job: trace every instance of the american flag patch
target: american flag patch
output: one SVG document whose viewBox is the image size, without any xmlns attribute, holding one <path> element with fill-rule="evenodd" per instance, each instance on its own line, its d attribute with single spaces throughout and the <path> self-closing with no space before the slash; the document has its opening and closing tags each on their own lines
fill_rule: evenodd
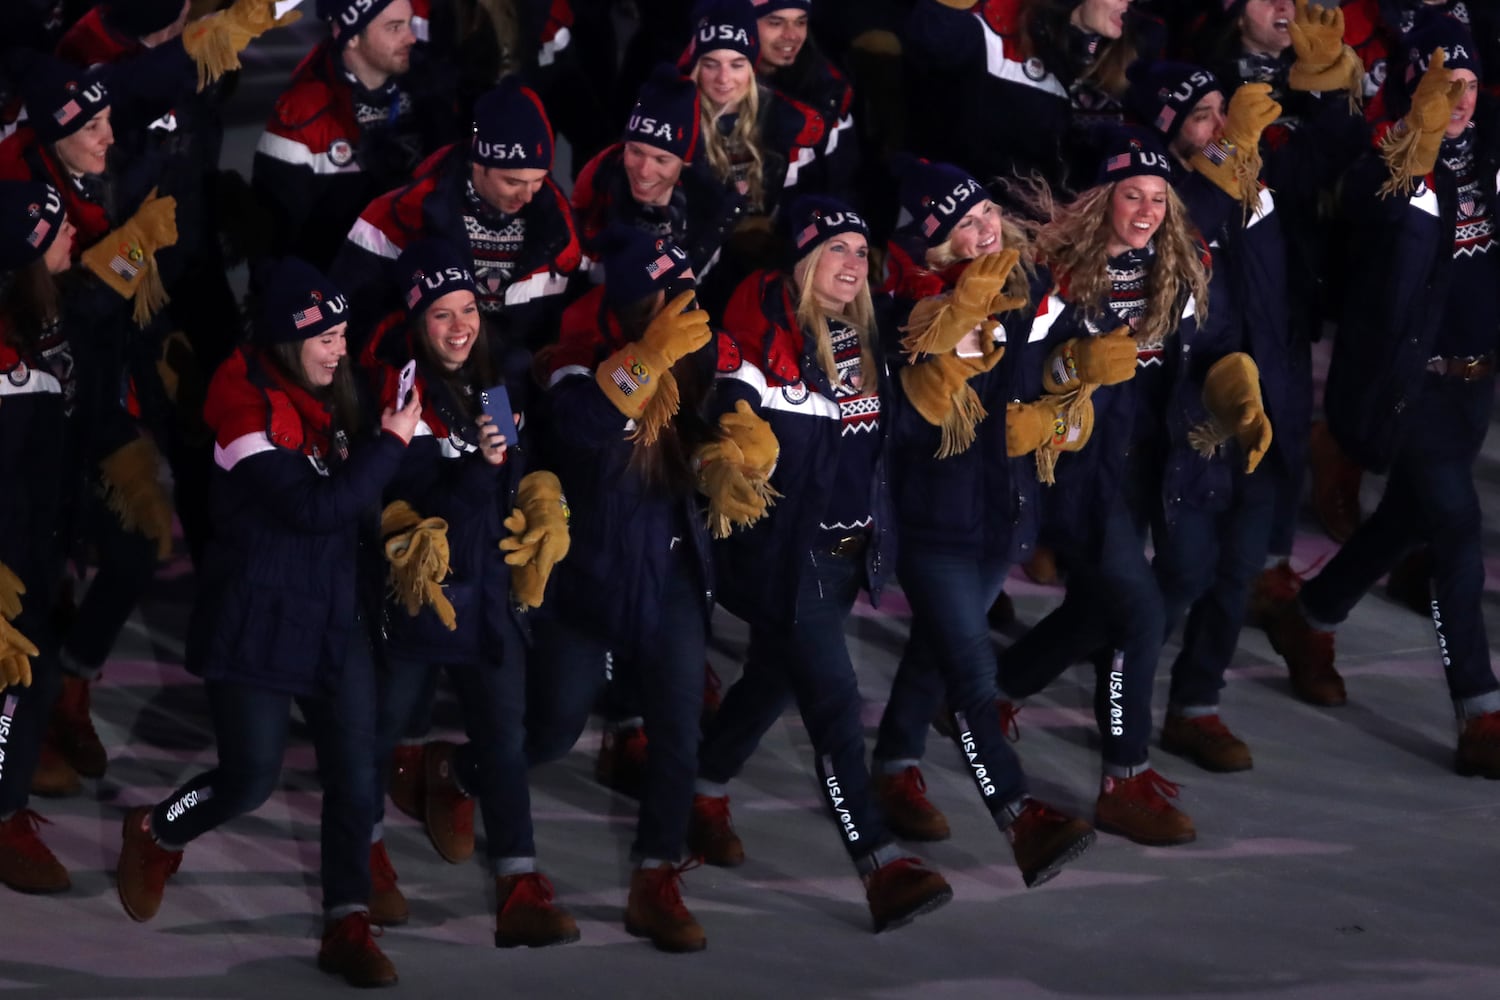
<svg viewBox="0 0 1500 1000">
<path fill-rule="evenodd" d="M 18 704 L 19 699 L 18 695 L 10 694 L 5 697 L 3 715 L 7 718 L 13 718 Z"/>
<path fill-rule="evenodd" d="M 674 262 L 672 257 L 668 254 L 664 254 L 646 266 L 647 273 L 651 278 L 656 279 L 662 274 L 670 270 Z"/>
<path fill-rule="evenodd" d="M 796 242 L 799 249 L 804 246 L 817 236 L 818 228 L 816 224 L 811 224 L 799 233 Z"/>
<path fill-rule="evenodd" d="M 938 227 L 940 223 L 936 216 L 929 215 L 923 224 L 922 228 L 924 236 L 931 237 Z"/>
<path fill-rule="evenodd" d="M 293 314 L 294 327 L 299 330 L 321 321 L 323 317 L 320 306 L 314 305 L 306 309 Z"/>
<path fill-rule="evenodd" d="M 50 221 L 46 219 L 40 219 L 27 238 L 28 244 L 33 247 L 39 246 L 43 240 L 50 231 L 51 227 Z"/>
<path fill-rule="evenodd" d="M 629 396 L 640 387 L 622 367 L 616 367 L 610 374 L 611 379 L 624 395 Z"/>
<path fill-rule="evenodd" d="M 1175 120 L 1177 113 L 1175 108 L 1168 106 L 1163 108 L 1155 121 L 1155 127 L 1159 130 L 1166 131 Z"/>
<path fill-rule="evenodd" d="M 56 122 L 61 125 L 65 125 L 80 113 L 82 109 L 75 100 L 69 100 L 64 106 L 56 111 L 53 116 Z"/>
<path fill-rule="evenodd" d="M 1222 165 L 1234 151 L 1234 146 L 1226 140 L 1215 140 L 1203 148 L 1202 153 L 1213 165 Z"/>
<path fill-rule="evenodd" d="M 112 257 L 109 266 L 114 273 L 127 280 L 131 280 L 135 278 L 139 270 L 137 266 L 123 256 L 118 254 Z"/>
<path fill-rule="evenodd" d="M 421 285 L 411 287 L 406 298 L 406 304 L 408 309 L 413 308 L 421 296 Z"/>
<path fill-rule="evenodd" d="M 1123 153 L 1112 157 L 1107 160 L 1105 167 L 1106 172 L 1112 172 L 1126 168 L 1130 165 L 1131 157 L 1129 153 Z"/>
</svg>

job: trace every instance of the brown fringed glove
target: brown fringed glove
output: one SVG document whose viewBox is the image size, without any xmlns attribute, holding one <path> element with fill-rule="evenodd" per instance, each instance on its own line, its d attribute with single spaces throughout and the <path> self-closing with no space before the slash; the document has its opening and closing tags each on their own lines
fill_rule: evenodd
<svg viewBox="0 0 1500 1000">
<path fill-rule="evenodd" d="M 1240 86 L 1230 100 L 1223 137 L 1194 153 L 1189 162 L 1192 168 L 1233 198 L 1240 201 L 1246 213 L 1252 212 L 1259 200 L 1259 178 L 1263 165 L 1259 145 L 1263 131 L 1280 116 L 1282 108 L 1271 96 L 1270 85 L 1262 83 L 1248 83 Z"/>
<path fill-rule="evenodd" d="M 39 649 L 7 620 L 0 616 L 0 690 L 13 686 L 29 687 L 32 681 L 30 658 L 39 655 Z"/>
<path fill-rule="evenodd" d="M 19 616 L 22 606 L 20 598 L 26 593 L 26 588 L 18 576 L 3 563 L 0 563 L 0 616 L 8 620 L 12 620 Z"/>
<path fill-rule="evenodd" d="M 272 28 L 288 26 L 301 19 L 301 12 L 293 10 L 276 19 L 274 12 L 275 0 L 238 0 L 227 10 L 213 13 L 189 23 L 183 31 L 182 45 L 198 67 L 198 91 L 216 81 L 226 72 L 242 68 L 238 56 L 253 40 Z"/>
<path fill-rule="evenodd" d="M 143 535 L 157 543 L 158 559 L 165 559 L 171 554 L 173 513 L 170 500 L 158 478 L 159 454 L 151 439 L 138 437 L 101 460 L 100 467 L 105 504 L 116 514 L 124 528 Z"/>
<path fill-rule="evenodd" d="M 975 391 L 968 383 L 972 377 L 992 369 L 1004 357 L 1005 347 L 989 338 L 981 341 L 986 350 L 981 356 L 966 358 L 950 353 L 930 357 L 901 369 L 899 376 L 907 399 L 925 421 L 942 429 L 941 442 L 934 456 L 941 459 L 963 452 L 972 445 L 977 435 L 977 426 L 988 414 Z"/>
<path fill-rule="evenodd" d="M 1463 94 L 1465 83 L 1451 79 L 1451 72 L 1446 69 L 1444 49 L 1435 49 L 1429 65 L 1412 96 L 1410 109 L 1402 120 L 1391 126 L 1379 144 L 1391 177 L 1379 189 L 1383 197 L 1393 194 L 1410 195 L 1418 180 L 1433 172 L 1452 111 Z"/>
<path fill-rule="evenodd" d="M 446 536 L 448 525 L 443 518 L 424 518 L 404 500 L 398 500 L 388 505 L 382 513 L 381 530 L 385 555 L 391 567 L 388 580 L 391 591 L 410 616 L 416 616 L 424 605 L 430 607 L 449 631 L 456 630 L 456 612 L 440 586 L 450 573 L 450 552 Z"/>
<path fill-rule="evenodd" d="M 734 411 L 722 415 L 719 422 L 720 440 L 700 447 L 695 455 L 695 463 L 699 471 L 698 489 L 709 498 L 709 526 L 714 538 L 726 538 L 736 526 L 746 526 L 760 519 L 780 494 L 768 483 L 779 456 L 779 445 L 769 424 L 757 414 L 747 400 L 738 400 Z"/>
<path fill-rule="evenodd" d="M 133 299 L 133 317 L 138 326 L 144 327 L 169 300 L 154 257 L 158 250 L 175 245 L 178 239 L 176 223 L 176 198 L 169 196 L 159 197 L 154 187 L 132 217 L 81 254 L 82 263 L 122 298 Z"/>
<path fill-rule="evenodd" d="M 641 339 L 620 349 L 603 361 L 596 369 L 595 381 L 621 414 L 637 421 L 637 435 L 648 445 L 653 443 L 666 423 L 677 411 L 679 403 L 678 390 L 669 370 L 677 360 L 703 347 L 712 337 L 708 313 L 701 309 L 684 312 L 697 293 L 690 290 L 683 292 L 665 306 L 653 319 Z"/>
<path fill-rule="evenodd" d="M 505 562 L 512 567 L 512 590 L 518 602 L 529 608 L 539 607 L 543 602 L 546 585 L 553 567 L 566 556 L 570 546 L 568 523 L 570 512 L 559 481 L 554 473 L 536 470 L 523 478 L 516 494 L 516 506 L 503 525 L 513 533 L 499 542 L 500 549 L 506 552 Z"/>
<path fill-rule="evenodd" d="M 952 292 L 925 300 L 914 309 L 903 331 L 906 335 L 901 343 L 907 354 L 948 354 L 977 326 L 992 326 L 991 316 L 1019 307 L 1024 301 L 1005 296 L 1002 289 L 1019 260 L 1019 253 L 1014 248 L 977 258 L 964 270 Z"/>
<path fill-rule="evenodd" d="M 748 526 L 760 520 L 778 494 L 763 480 L 757 485 L 756 477 L 746 464 L 745 455 L 734 441 L 726 438 L 699 446 L 693 458 L 698 469 L 698 490 L 709 500 L 708 525 L 713 538 L 727 538 L 735 528 Z"/>
<path fill-rule="evenodd" d="M 1010 402 L 1006 410 L 1006 429 L 1007 453 L 1009 457 L 1019 457 L 1048 446 L 1058 451 L 1076 451 L 1084 446 L 1091 435 L 1093 423 L 1092 403 L 1086 400 L 1080 406 L 1070 407 L 1069 402 L 1055 397 L 1044 397 L 1031 402 Z M 1077 412 L 1069 413 L 1070 408 Z"/>
<path fill-rule="evenodd" d="M 1341 8 L 1309 5 L 1308 0 L 1297 0 L 1295 17 L 1288 26 L 1297 60 L 1290 70 L 1288 83 L 1293 90 L 1320 92 L 1348 90 L 1352 101 L 1357 103 L 1364 75 L 1363 64 L 1352 48 L 1344 43 L 1345 19 Z"/>
<path fill-rule="evenodd" d="M 1224 356 L 1210 368 L 1204 380 L 1202 400 L 1212 417 L 1212 421 L 1189 431 L 1189 442 L 1205 457 L 1211 456 L 1220 444 L 1232 436 L 1238 439 L 1247 456 L 1246 473 L 1253 473 L 1271 445 L 1273 437 L 1272 427 L 1263 405 L 1257 365 L 1248 354 L 1238 352 Z"/>
<path fill-rule="evenodd" d="M 1129 328 L 1123 325 L 1105 336 L 1072 338 L 1055 348 L 1044 365 L 1043 385 L 1047 392 L 1054 394 L 1067 394 L 1083 384 L 1110 385 L 1129 380 L 1135 376 L 1137 364 L 1137 343 Z"/>
</svg>

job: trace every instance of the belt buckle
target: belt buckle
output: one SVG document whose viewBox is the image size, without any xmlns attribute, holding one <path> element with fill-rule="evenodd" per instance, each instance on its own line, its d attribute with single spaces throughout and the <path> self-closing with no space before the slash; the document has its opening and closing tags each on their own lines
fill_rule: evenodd
<svg viewBox="0 0 1500 1000">
<path fill-rule="evenodd" d="M 832 552 L 835 556 L 847 558 L 857 556 L 862 548 L 866 536 L 857 534 L 841 537 L 833 547 Z"/>
<path fill-rule="evenodd" d="M 1480 367 L 1488 359 L 1482 357 L 1472 357 L 1465 359 L 1461 368 L 1458 374 L 1461 379 L 1467 382 L 1471 382 L 1480 377 L 1479 372 Z"/>
</svg>

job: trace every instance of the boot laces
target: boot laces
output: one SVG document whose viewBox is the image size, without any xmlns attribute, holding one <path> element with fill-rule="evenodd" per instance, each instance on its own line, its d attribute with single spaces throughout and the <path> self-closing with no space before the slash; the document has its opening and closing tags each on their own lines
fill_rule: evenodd
<svg viewBox="0 0 1500 1000">
<path fill-rule="evenodd" d="M 509 911 L 513 907 L 544 909 L 551 909 L 552 900 L 556 897 L 554 888 L 548 877 L 539 872 L 529 872 L 516 875 L 513 887 L 501 912 Z"/>
<path fill-rule="evenodd" d="M 702 865 L 701 859 L 693 858 L 682 864 L 646 869 L 649 892 L 660 909 L 664 910 L 675 920 L 691 920 L 691 914 L 686 907 L 681 894 L 681 881 L 684 873 Z"/>
<path fill-rule="evenodd" d="M 925 794 L 926 787 L 925 780 L 919 768 L 915 766 L 909 766 L 897 774 L 890 777 L 892 791 L 907 805 L 919 811 L 930 811 L 934 809 Z"/>
<path fill-rule="evenodd" d="M 383 928 L 371 923 L 368 912 L 362 910 L 351 913 L 340 919 L 328 929 L 328 941 L 334 946 L 351 949 L 357 952 L 381 954 L 374 939 L 383 935 Z"/>
<path fill-rule="evenodd" d="M 996 702 L 1001 729 L 1007 740 L 1013 743 L 1018 742 L 1021 736 L 1018 724 L 1018 717 L 1021 710 L 1020 705 L 1007 699 L 1001 699 Z"/>
<path fill-rule="evenodd" d="M 1165 778 L 1152 768 L 1124 783 L 1127 790 L 1139 803 L 1156 812 L 1168 812 L 1175 808 L 1169 800 L 1177 798 L 1180 794 L 1180 785 Z"/>
<path fill-rule="evenodd" d="M 377 890 L 383 891 L 394 889 L 398 880 L 397 874 L 389 857 L 384 841 L 382 840 L 372 845 L 370 860 L 371 879 L 374 886 Z"/>
<path fill-rule="evenodd" d="M 38 836 L 41 824 L 51 825 L 51 821 L 29 808 L 23 808 L 15 813 L 10 820 L 0 823 L 0 844 L 18 852 L 30 860 L 40 862 L 55 862 L 55 857 Z"/>
<path fill-rule="evenodd" d="M 728 830 L 731 826 L 731 822 L 729 801 L 727 796 L 700 796 L 696 797 L 693 806 L 694 810 L 702 821 L 717 833 L 721 830 Z"/>
</svg>

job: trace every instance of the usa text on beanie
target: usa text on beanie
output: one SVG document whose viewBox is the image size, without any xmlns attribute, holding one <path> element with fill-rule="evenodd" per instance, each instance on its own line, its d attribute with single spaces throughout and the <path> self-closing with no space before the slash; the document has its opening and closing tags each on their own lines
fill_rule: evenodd
<svg viewBox="0 0 1500 1000">
<path fill-rule="evenodd" d="M 260 321 L 255 330 L 256 340 L 263 345 L 298 342 L 320 336 L 350 319 L 348 301 L 325 276 L 309 263 L 298 258 L 286 258 L 271 265 L 265 285 Z"/>
<path fill-rule="evenodd" d="M 416 241 L 403 252 L 396 262 L 396 272 L 403 284 L 404 301 L 409 315 L 420 316 L 436 301 L 455 291 L 467 291 L 477 296 L 477 288 L 467 260 L 452 244 L 435 238 Z"/>
<path fill-rule="evenodd" d="M 638 142 L 670 153 L 691 164 L 698 143 L 700 120 L 699 92 L 692 81 L 679 75 L 674 67 L 663 63 L 642 86 L 622 140 Z"/>
<path fill-rule="evenodd" d="M 475 105 L 474 131 L 471 147 L 471 160 L 483 166 L 504 169 L 551 169 L 554 149 L 553 133 L 541 100 L 535 92 L 509 78 L 485 94 Z"/>
<path fill-rule="evenodd" d="M 947 240 L 953 229 L 975 205 L 987 200 L 989 196 L 985 188 L 965 171 L 949 164 L 914 159 L 897 167 L 900 202 L 918 225 L 929 246 L 938 246 Z"/>
<path fill-rule="evenodd" d="M 63 226 L 65 216 L 61 195 L 50 184 L 32 181 L 0 181 L 0 273 L 19 269 L 42 257 L 56 239 Z"/>
</svg>

